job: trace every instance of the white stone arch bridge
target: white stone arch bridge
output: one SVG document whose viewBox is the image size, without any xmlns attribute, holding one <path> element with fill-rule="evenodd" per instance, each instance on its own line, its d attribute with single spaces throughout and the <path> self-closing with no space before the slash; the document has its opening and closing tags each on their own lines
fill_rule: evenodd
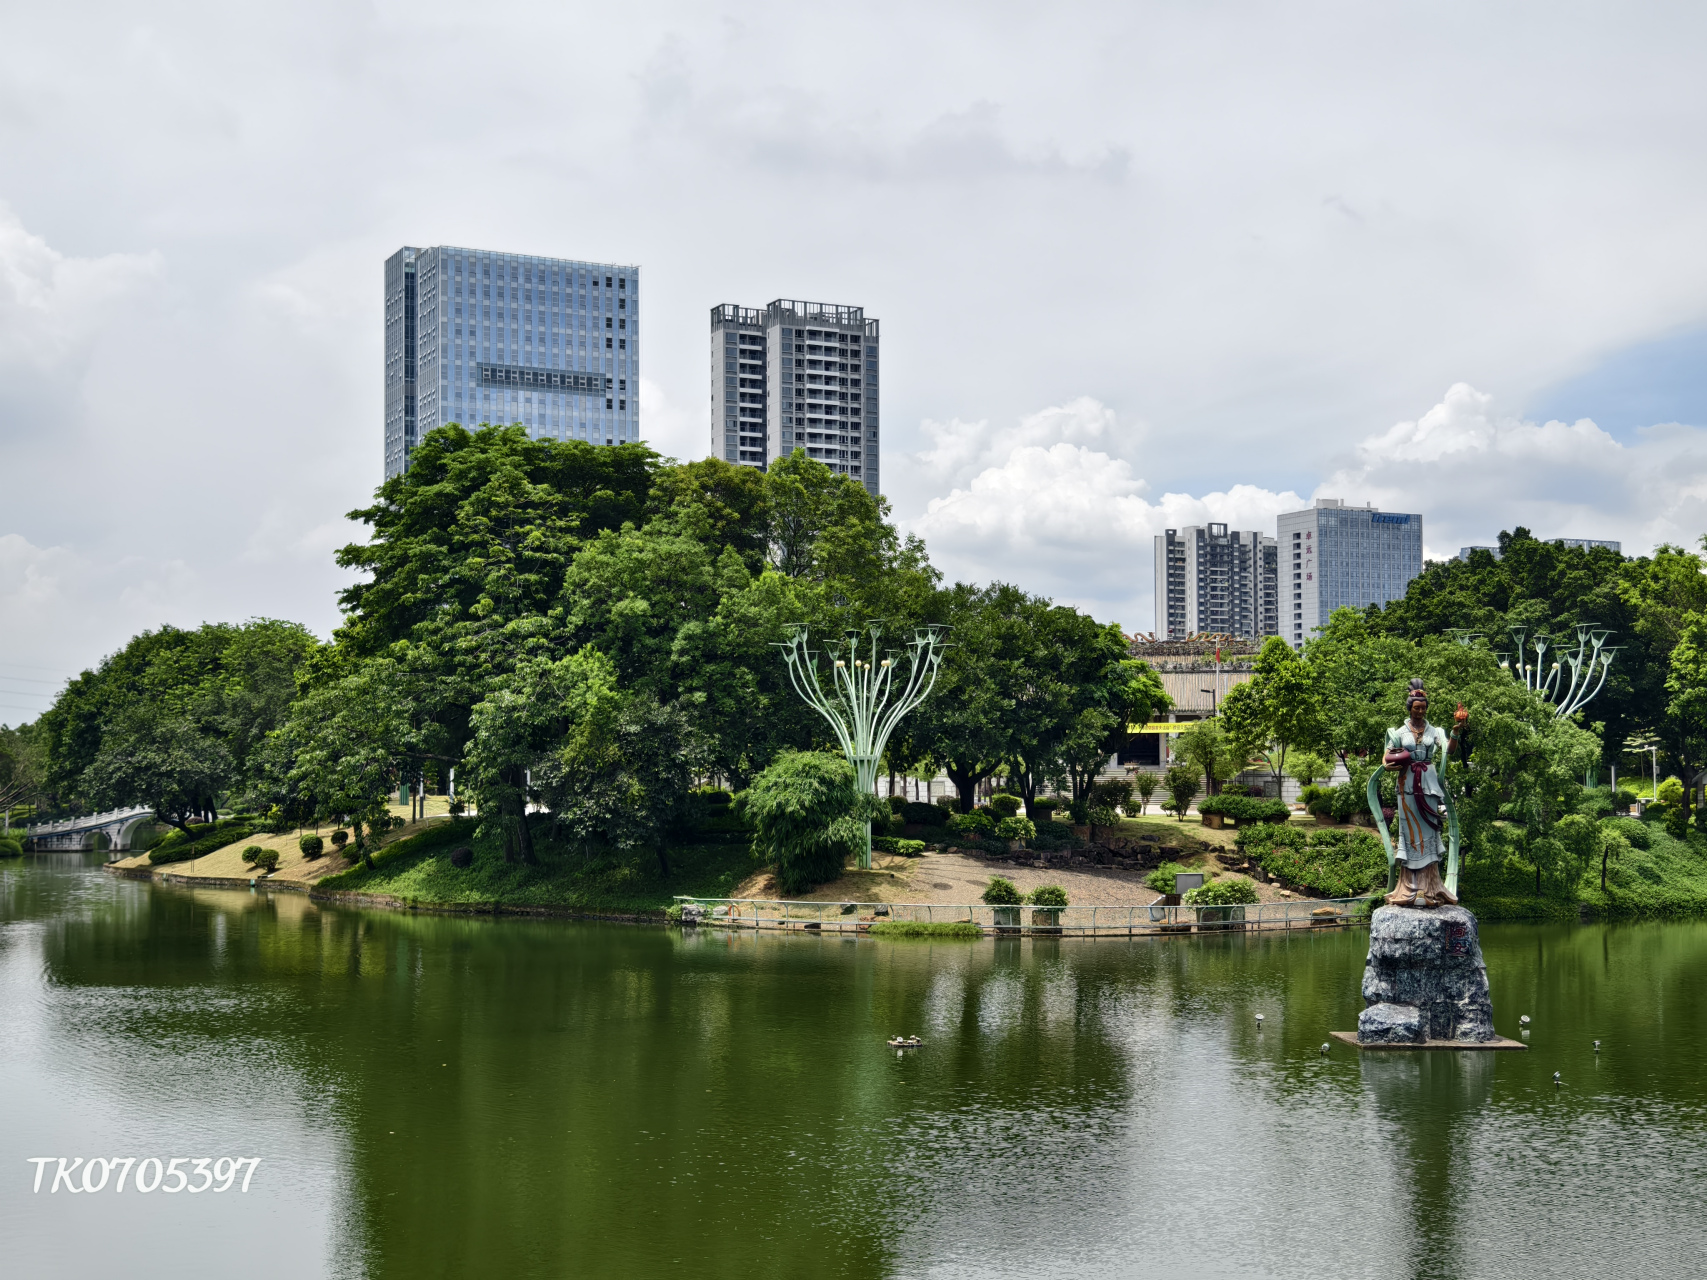
<svg viewBox="0 0 1707 1280">
<path fill-rule="evenodd" d="M 133 807 L 61 821 L 37 824 L 27 827 L 25 833 L 26 847 L 33 851 L 85 851 L 97 848 L 97 835 L 105 838 L 105 848 L 115 851 L 127 851 L 138 826 L 153 820 L 153 810 L 147 807 Z"/>
</svg>

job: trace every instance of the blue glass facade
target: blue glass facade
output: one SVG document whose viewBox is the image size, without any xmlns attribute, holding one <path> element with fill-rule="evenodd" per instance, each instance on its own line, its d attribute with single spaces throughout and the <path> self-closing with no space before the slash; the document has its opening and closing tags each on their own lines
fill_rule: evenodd
<svg viewBox="0 0 1707 1280">
<path fill-rule="evenodd" d="M 1280 515 L 1277 522 L 1282 624 L 1280 633 L 1296 647 L 1312 636 L 1337 609 L 1387 603 L 1404 595 L 1410 581 L 1422 572 L 1423 538 L 1421 514 L 1381 512 L 1370 507 L 1350 507 L 1336 499 L 1317 499 L 1312 509 Z"/>
<path fill-rule="evenodd" d="M 440 246 L 400 249 L 386 263 L 386 378 L 385 475 L 403 473 L 409 454 L 427 432 L 444 424 L 522 423 L 537 438 L 578 439 L 597 444 L 638 442 L 639 267 Z"/>
</svg>

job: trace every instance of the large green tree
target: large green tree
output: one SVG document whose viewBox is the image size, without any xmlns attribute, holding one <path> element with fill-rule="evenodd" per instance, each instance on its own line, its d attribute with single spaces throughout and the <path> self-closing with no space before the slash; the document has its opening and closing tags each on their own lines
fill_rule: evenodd
<svg viewBox="0 0 1707 1280">
<path fill-rule="evenodd" d="M 1277 635 L 1266 639 L 1254 662 L 1252 679 L 1231 688 L 1221 707 L 1221 721 L 1238 755 L 1245 759 L 1265 751 L 1279 793 L 1289 752 L 1325 748 L 1329 737 L 1324 717 L 1321 682 L 1314 667 Z"/>
<path fill-rule="evenodd" d="M 71 681 L 36 725 L 43 759 L 43 789 L 61 811 L 87 811 L 147 803 L 160 819 L 186 829 L 192 816 L 212 811 L 228 797 L 245 795 L 260 777 L 265 736 L 284 721 L 297 688 L 297 678 L 318 647 L 312 636 L 299 624 L 261 619 L 240 625 L 208 624 L 192 631 L 170 627 L 140 634 L 119 651 Z"/>
</svg>

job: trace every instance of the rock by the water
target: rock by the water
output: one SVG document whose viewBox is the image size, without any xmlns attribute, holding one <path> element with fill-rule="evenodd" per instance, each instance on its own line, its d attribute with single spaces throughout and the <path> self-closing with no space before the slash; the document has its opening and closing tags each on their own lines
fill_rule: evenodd
<svg viewBox="0 0 1707 1280">
<path fill-rule="evenodd" d="M 1495 1039 L 1487 978 L 1474 915 L 1461 907 L 1448 906 L 1430 909 L 1383 906 L 1373 914 L 1362 992 L 1368 1006 L 1359 1019 L 1359 1041 L 1366 1043 L 1418 1043 L 1429 1040 L 1483 1042 Z"/>
<path fill-rule="evenodd" d="M 1358 1038 L 1361 1043 L 1374 1044 L 1418 1044 L 1427 1039 L 1420 1010 L 1416 1006 L 1390 1003 L 1379 1003 L 1368 1006 L 1359 1016 Z"/>
</svg>

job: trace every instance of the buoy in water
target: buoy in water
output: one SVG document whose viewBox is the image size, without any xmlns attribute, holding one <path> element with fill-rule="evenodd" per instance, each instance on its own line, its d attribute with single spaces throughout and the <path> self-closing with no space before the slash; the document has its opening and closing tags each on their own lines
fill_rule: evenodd
<svg viewBox="0 0 1707 1280">
<path fill-rule="evenodd" d="M 1325 1041 L 1321 1046 L 1320 1051 L 1323 1056 L 1327 1055 L 1330 1050 L 1330 1045 Z"/>
<path fill-rule="evenodd" d="M 1594 1052 L 1599 1053 L 1601 1049 L 1601 1042 L 1596 1039 L 1593 1043 Z"/>
<path fill-rule="evenodd" d="M 1525 1014 L 1520 1016 L 1520 1026 L 1528 1026 L 1532 1020 L 1529 1015 Z"/>
</svg>

